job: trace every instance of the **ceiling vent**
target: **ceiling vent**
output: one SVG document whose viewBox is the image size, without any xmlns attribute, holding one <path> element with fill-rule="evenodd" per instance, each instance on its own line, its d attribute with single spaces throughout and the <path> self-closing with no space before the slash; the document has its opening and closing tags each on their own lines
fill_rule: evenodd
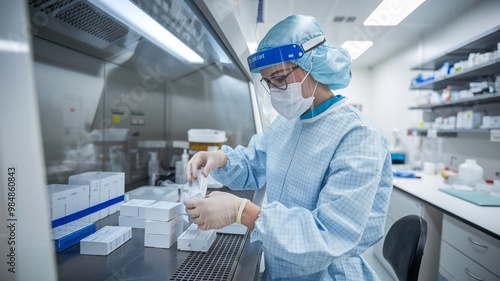
<svg viewBox="0 0 500 281">
<path fill-rule="evenodd" d="M 355 21 L 357 17 L 355 16 L 336 16 L 333 18 L 333 22 L 336 23 L 343 23 L 343 22 L 347 23 L 351 23 L 355 22 Z"/>
<path fill-rule="evenodd" d="M 348 18 L 347 16 L 346 23 L 352 23 L 356 20 L 356 16 L 349 16 Z"/>
<path fill-rule="evenodd" d="M 346 17 L 344 16 L 335 16 L 333 20 L 333 22 L 340 23 L 344 21 Z"/>
</svg>

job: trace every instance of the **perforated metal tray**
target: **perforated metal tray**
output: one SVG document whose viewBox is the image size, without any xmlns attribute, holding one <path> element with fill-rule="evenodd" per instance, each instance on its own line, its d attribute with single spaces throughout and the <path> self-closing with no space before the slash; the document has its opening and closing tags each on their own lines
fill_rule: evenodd
<svg viewBox="0 0 500 281">
<path fill-rule="evenodd" d="M 217 238 L 207 253 L 199 252 L 193 252 L 188 257 L 181 265 L 170 279 L 172 281 L 218 280 L 232 280 L 232 278 L 245 242 L 247 233 L 246 235 L 217 234 Z M 243 198 L 252 199 L 254 191 L 232 191 L 226 187 L 219 189 L 209 189 L 208 192 L 218 190 L 234 194 Z"/>
<path fill-rule="evenodd" d="M 193 252 L 188 257 L 181 265 L 171 278 L 172 281 L 209 280 L 231 280 L 234 274 L 234 271 L 238 262 L 238 258 L 242 250 L 245 241 L 244 236 L 238 235 L 222 234 L 218 234 L 214 243 L 209 251 L 205 253 L 201 252 Z"/>
</svg>

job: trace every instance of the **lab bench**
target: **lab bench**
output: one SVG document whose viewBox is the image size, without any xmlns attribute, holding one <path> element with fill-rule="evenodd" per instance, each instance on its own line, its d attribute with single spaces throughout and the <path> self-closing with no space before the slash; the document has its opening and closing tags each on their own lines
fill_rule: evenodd
<svg viewBox="0 0 500 281">
<path fill-rule="evenodd" d="M 262 252 L 260 242 L 250 243 L 250 230 L 244 235 L 218 233 L 215 241 L 208 252 L 194 252 L 178 251 L 176 242 L 169 249 L 144 247 L 144 229 L 132 228 L 132 238 L 117 249 L 106 256 L 81 255 L 79 243 L 61 252 L 56 254 L 59 280 L 110 280 L 228 280 L 257 280 Z M 226 187 L 217 190 L 229 192 L 241 197 L 249 199 L 257 205 L 261 205 L 265 194 L 265 188 L 255 191 L 231 191 Z M 119 212 L 95 222 L 97 230 L 106 225 L 118 225 Z"/>
<path fill-rule="evenodd" d="M 500 280 L 500 271 L 490 263 L 500 259 L 500 224 L 498 220 L 500 216 L 500 207 L 480 206 L 448 194 L 438 189 L 450 187 L 440 175 L 433 175 L 419 174 L 420 178 L 394 178 L 393 183 L 394 188 L 386 221 L 386 231 L 394 221 L 400 217 L 411 213 L 420 215 L 428 221 L 428 235 L 420 272 L 418 280 L 470 280 Z M 385 265 L 381 256 L 381 247 L 383 241 L 375 246 L 375 256 Z"/>
<path fill-rule="evenodd" d="M 496 239 L 500 239 L 500 223 L 497 222 L 500 217 L 500 207 L 492 207 L 480 206 L 466 201 L 450 195 L 439 190 L 439 188 L 452 187 L 445 182 L 441 175 L 430 175 L 422 174 L 420 179 L 406 178 L 394 178 L 393 183 L 394 187 L 438 208 L 444 213 L 451 215 L 472 226 L 495 237 Z"/>
</svg>

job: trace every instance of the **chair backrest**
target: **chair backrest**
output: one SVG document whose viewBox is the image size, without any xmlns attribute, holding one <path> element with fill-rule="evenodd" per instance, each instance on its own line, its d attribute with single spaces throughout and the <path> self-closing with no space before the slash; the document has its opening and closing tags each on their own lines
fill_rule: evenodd
<svg viewBox="0 0 500 281">
<path fill-rule="evenodd" d="M 408 215 L 397 220 L 390 228 L 385 238 L 383 245 L 383 255 L 385 259 L 392 267 L 399 281 L 417 281 L 420 267 L 427 236 L 427 222 L 421 217 L 417 215 Z"/>
</svg>

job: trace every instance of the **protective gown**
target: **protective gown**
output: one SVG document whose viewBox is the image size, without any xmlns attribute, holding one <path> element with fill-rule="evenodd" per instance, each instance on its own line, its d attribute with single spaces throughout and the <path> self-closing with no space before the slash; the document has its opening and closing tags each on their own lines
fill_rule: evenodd
<svg viewBox="0 0 500 281">
<path fill-rule="evenodd" d="M 336 102 L 319 115 L 303 120 L 297 118 L 289 120 L 280 116 L 261 134 L 254 134 L 247 147 L 239 146 L 233 149 L 224 145 L 221 150 L 228 155 L 227 163 L 224 167 L 212 171 L 211 175 L 220 182 L 234 190 L 255 190 L 266 186 L 268 204 L 263 206 L 251 235 L 251 241 L 261 241 L 264 252 L 265 268 L 263 280 L 379 280 L 375 273 L 359 255 L 382 238 L 392 185 L 392 166 L 387 141 L 378 127 L 352 106 L 348 105 L 344 99 Z"/>
</svg>

